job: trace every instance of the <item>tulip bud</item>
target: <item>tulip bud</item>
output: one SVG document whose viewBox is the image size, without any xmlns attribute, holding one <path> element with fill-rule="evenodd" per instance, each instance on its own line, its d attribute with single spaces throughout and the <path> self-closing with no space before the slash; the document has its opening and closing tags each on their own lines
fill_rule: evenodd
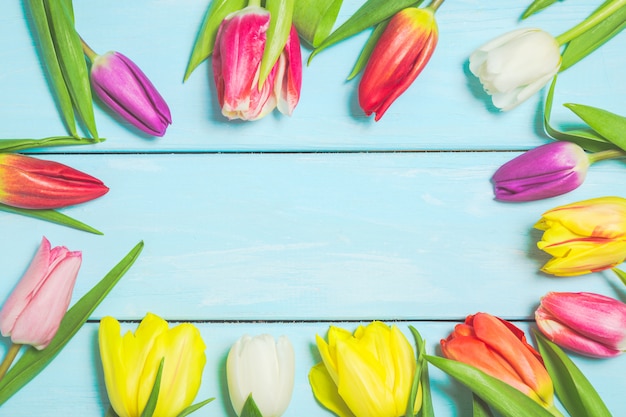
<svg viewBox="0 0 626 417">
<path fill-rule="evenodd" d="M 626 258 L 626 199 L 619 197 L 601 197 L 557 207 L 546 212 L 534 227 L 544 231 L 541 241 L 536 246 L 554 257 L 541 268 L 544 272 L 559 276 L 570 276 L 586 274 L 611 268 L 623 262 Z"/>
<path fill-rule="evenodd" d="M 259 89 L 259 73 L 269 25 L 270 12 L 258 6 L 249 6 L 227 16 L 221 23 L 217 34 L 212 58 L 214 77 L 218 99 L 223 115 L 230 119 L 255 120 L 262 118 L 276 108 L 283 114 L 291 115 L 299 100 L 302 75 L 302 65 L 299 38 L 293 25 L 283 51 L 263 85 Z"/>
<path fill-rule="evenodd" d="M 522 202 L 543 199 L 563 194 L 575 189 L 583 183 L 590 165 L 590 161 L 584 150 L 579 146 L 571 142 L 557 141 L 540 146 L 524 153 L 504 164 L 496 171 L 492 178 L 494 185 L 495 199 L 503 201 Z"/>
<path fill-rule="evenodd" d="M 29 209 L 53 209 L 85 202 L 99 197 L 108 192 L 108 188 L 99 180 L 82 172 L 57 162 L 43 160 L 19 154 L 0 154 L 0 203 L 15 207 Z"/>
<path fill-rule="evenodd" d="M 379 39 L 367 63 L 358 89 L 359 103 L 366 115 L 376 114 L 375 118 L 376 122 L 381 118 L 389 107 L 403 92 L 407 90 L 424 68 L 432 56 L 438 41 L 438 31 L 434 11 L 430 8 L 417 8 L 411 7 L 402 10 L 393 16 Z"/>
<path fill-rule="evenodd" d="M 13 344 L 28 344 L 39 350 L 44 349 L 50 342 L 56 333 L 70 303 L 73 290 L 82 259 L 81 251 L 71 252 L 64 246 L 51 248 L 50 242 L 43 236 L 41 244 L 30 265 L 0 311 L 0 330 L 3 336 L 10 336 Z"/>
<path fill-rule="evenodd" d="M 486 92 L 492 96 L 493 105 L 505 111 L 510 110 L 520 104 L 542 88 L 559 70 L 561 63 L 561 56 L 559 44 L 553 36 L 542 30 L 536 29 L 523 28 L 502 35 L 486 43 L 471 54 L 469 67 L 471 72 L 479 78 Z"/>
<path fill-rule="evenodd" d="M 102 55 L 92 55 L 91 78 L 91 83 L 94 91 L 103 102 L 124 119 L 142 131 L 151 135 L 163 136 L 167 128 L 172 122 L 170 111 L 168 105 L 147 77 L 135 63 L 119 52 L 108 52 Z"/>
<path fill-rule="evenodd" d="M 264 334 L 253 337 L 245 335 L 236 342 L 230 350 L 227 359 L 227 379 L 229 393 L 232 405 L 237 415 L 241 415 L 242 410 L 247 399 L 251 396 L 263 417 L 279 417 L 285 412 L 290 401 L 294 385 L 295 371 L 295 354 L 291 343 L 286 336 L 280 336 L 276 342 L 272 336 Z"/>
<path fill-rule="evenodd" d="M 584 292 L 575 293 L 567 292 L 550 292 L 543 297 L 539 307 L 535 313 L 537 324 L 541 332 L 549 339 L 558 345 L 584 355 L 594 357 L 611 357 L 621 354 L 626 348 L 626 304 L 618 300 L 603 295 Z"/>
</svg>

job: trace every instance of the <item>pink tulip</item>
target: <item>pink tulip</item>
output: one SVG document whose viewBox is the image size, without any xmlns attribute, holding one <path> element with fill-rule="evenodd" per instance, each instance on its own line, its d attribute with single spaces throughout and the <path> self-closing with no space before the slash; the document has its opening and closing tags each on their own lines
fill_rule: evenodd
<svg viewBox="0 0 626 417">
<path fill-rule="evenodd" d="M 256 120 L 262 118 L 276 108 L 283 114 L 291 115 L 299 100 L 302 76 L 302 67 L 300 45 L 298 35 L 293 25 L 284 49 L 263 85 L 259 89 L 259 70 L 266 42 L 266 33 L 269 26 L 270 12 L 258 6 L 249 6 L 227 16 L 221 24 L 218 31 L 213 52 L 213 69 L 219 104 L 222 109 L 222 114 L 230 119 Z"/>
<path fill-rule="evenodd" d="M 0 331 L 3 336 L 10 336 L 13 344 L 26 344 L 31 345 L 40 350 L 48 346 L 58 329 L 61 321 L 66 312 L 71 299 L 73 289 L 82 260 L 81 252 L 77 251 L 71 252 L 65 247 L 57 247 L 51 248 L 50 242 L 44 237 L 40 247 L 27 270 L 5 303 L 0 311 Z"/>
<path fill-rule="evenodd" d="M 584 292 L 575 293 L 571 292 L 551 292 L 542 298 L 541 303 L 535 314 L 538 327 L 544 335 L 558 345 L 584 355 L 594 357 L 610 357 L 620 355 L 626 348 L 626 304 L 618 300 L 602 295 Z"/>
</svg>

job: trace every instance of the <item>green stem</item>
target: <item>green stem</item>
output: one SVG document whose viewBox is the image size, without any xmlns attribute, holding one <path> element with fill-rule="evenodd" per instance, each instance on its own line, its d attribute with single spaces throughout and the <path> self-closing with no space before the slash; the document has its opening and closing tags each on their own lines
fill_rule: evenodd
<svg viewBox="0 0 626 417">
<path fill-rule="evenodd" d="M 4 377 L 13 362 L 19 351 L 22 346 L 21 344 L 12 344 L 9 349 L 4 359 L 0 365 L 0 381 Z"/>
<path fill-rule="evenodd" d="M 91 49 L 89 45 L 80 37 L 81 45 L 84 53 L 92 63 L 95 58 L 99 55 L 95 52 L 95 51 Z"/>
<path fill-rule="evenodd" d="M 445 0 L 432 0 L 430 4 L 427 7 L 427 8 L 432 9 L 433 12 L 436 12 L 438 8 L 442 5 Z"/>
<path fill-rule="evenodd" d="M 556 408 L 554 404 L 552 404 L 552 405 L 546 408 L 553 416 L 558 417 L 564 417 L 564 415 Z"/>
<path fill-rule="evenodd" d="M 605 7 L 598 10 L 588 17 L 583 21 L 560 35 L 556 37 L 556 42 L 561 46 L 569 42 L 573 39 L 596 26 L 613 13 L 618 10 L 626 4 L 626 0 L 614 0 L 605 6 Z"/>
<path fill-rule="evenodd" d="M 600 161 L 608 159 L 618 158 L 626 156 L 626 152 L 622 150 L 613 149 L 609 150 L 605 150 L 589 154 L 589 160 L 590 164 Z"/>
<path fill-rule="evenodd" d="M 249 6 L 256 6 L 260 7 L 261 5 L 261 0 L 249 0 L 248 5 Z"/>
</svg>

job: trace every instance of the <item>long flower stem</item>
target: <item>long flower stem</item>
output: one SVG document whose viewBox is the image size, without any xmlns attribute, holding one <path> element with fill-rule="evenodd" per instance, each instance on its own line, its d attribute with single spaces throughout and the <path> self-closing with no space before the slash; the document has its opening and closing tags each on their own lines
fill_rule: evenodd
<svg viewBox="0 0 626 417">
<path fill-rule="evenodd" d="M 80 39 L 83 51 L 90 61 L 93 62 L 94 58 L 95 58 L 99 55 L 94 51 L 90 47 L 81 37 Z"/>
<path fill-rule="evenodd" d="M 606 6 L 598 10 L 588 17 L 583 21 L 560 35 L 556 37 L 558 44 L 562 46 L 578 36 L 591 29 L 608 17 L 613 13 L 626 5 L 626 0 L 614 0 L 606 5 Z"/>
<path fill-rule="evenodd" d="M 626 151 L 620 150 L 613 149 L 609 150 L 605 150 L 589 154 L 589 160 L 591 164 L 603 160 L 616 158 L 625 157 L 626 155 Z"/>
<path fill-rule="evenodd" d="M 4 377 L 11 365 L 18 353 L 22 345 L 20 344 L 12 344 L 9 349 L 4 359 L 0 365 L 0 381 Z"/>
<path fill-rule="evenodd" d="M 433 12 L 437 11 L 438 8 L 442 5 L 445 0 L 432 0 L 430 4 L 427 7 L 427 8 L 432 9 Z"/>
</svg>

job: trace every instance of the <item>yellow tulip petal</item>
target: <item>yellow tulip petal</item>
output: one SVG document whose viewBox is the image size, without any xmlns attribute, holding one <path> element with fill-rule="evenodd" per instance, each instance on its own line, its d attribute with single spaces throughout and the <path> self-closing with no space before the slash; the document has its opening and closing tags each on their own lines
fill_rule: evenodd
<svg viewBox="0 0 626 417">
<path fill-rule="evenodd" d="M 416 358 L 412 347 L 403 333 L 399 330 L 397 326 L 392 326 L 390 335 L 389 356 L 393 359 L 394 375 L 393 393 L 397 412 L 401 415 L 406 411 L 416 369 Z"/>
<path fill-rule="evenodd" d="M 553 275 L 562 276 L 573 276 L 596 272 L 600 270 L 607 269 L 620 264 L 626 259 L 626 241 L 613 241 L 613 242 L 600 245 L 579 245 L 571 250 L 566 256 L 553 258 L 542 267 L 542 271 Z"/>
<path fill-rule="evenodd" d="M 339 394 L 337 387 L 327 370 L 322 361 L 310 369 L 309 376 L 309 381 L 314 395 L 321 404 L 339 417 L 355 417 Z"/>
<path fill-rule="evenodd" d="M 119 417 L 132 417 L 134 408 L 135 396 L 129 394 L 127 387 L 127 382 L 126 367 L 122 357 L 123 353 L 122 346 L 121 328 L 119 322 L 111 317 L 105 317 L 100 321 L 99 332 L 99 347 L 107 393 L 112 407 Z"/>
</svg>

